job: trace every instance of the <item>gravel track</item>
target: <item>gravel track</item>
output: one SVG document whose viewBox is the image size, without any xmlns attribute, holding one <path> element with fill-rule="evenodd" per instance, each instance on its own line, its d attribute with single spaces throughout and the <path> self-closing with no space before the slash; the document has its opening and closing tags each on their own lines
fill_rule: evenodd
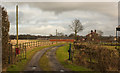
<svg viewBox="0 0 120 73">
<path fill-rule="evenodd" d="M 24 71 L 38 71 L 36 72 L 42 71 L 42 70 L 39 65 L 39 61 L 42 56 L 47 52 L 47 53 L 47 55 L 49 60 L 50 66 L 53 72 L 54 71 L 69 71 L 69 70 L 64 68 L 58 61 L 56 58 L 56 50 L 60 47 L 64 45 L 61 45 L 53 47 L 45 48 L 39 51 L 33 56 L 31 60 L 26 67 Z M 50 49 L 50 51 L 47 51 L 49 52 L 46 51 Z"/>
<path fill-rule="evenodd" d="M 57 48 L 61 46 L 59 46 L 52 48 L 48 53 L 47 51 L 47 55 L 49 59 L 50 65 L 53 71 L 61 71 L 59 72 L 64 71 L 69 71 L 69 70 L 63 67 L 56 58 L 56 50 L 59 49 Z"/>
<path fill-rule="evenodd" d="M 27 68 L 23 71 L 41 71 L 40 67 L 39 66 L 39 61 L 40 59 L 48 49 L 51 49 L 52 47 L 48 48 L 45 48 L 39 51 L 33 56 L 31 60 L 26 67 Z"/>
</svg>

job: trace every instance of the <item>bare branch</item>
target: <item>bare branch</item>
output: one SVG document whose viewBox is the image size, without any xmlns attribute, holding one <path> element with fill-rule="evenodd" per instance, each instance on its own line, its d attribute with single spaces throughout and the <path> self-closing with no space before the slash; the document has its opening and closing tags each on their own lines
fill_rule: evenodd
<svg viewBox="0 0 120 73">
<path fill-rule="evenodd" d="M 75 35 L 76 37 L 77 33 L 83 30 L 83 27 L 80 21 L 81 20 L 76 19 L 72 22 L 71 26 L 70 24 L 69 26 L 74 33 L 75 31 Z"/>
</svg>

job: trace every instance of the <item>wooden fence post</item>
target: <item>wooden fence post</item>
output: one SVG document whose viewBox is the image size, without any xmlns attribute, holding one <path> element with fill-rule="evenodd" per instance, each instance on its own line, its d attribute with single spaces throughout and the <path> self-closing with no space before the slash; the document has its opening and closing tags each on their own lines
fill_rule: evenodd
<svg viewBox="0 0 120 73">
<path fill-rule="evenodd" d="M 28 49 L 28 42 L 26 42 L 27 45 L 26 46 Z"/>
<path fill-rule="evenodd" d="M 22 49 L 21 44 L 19 44 L 20 48 L 19 47 L 20 51 L 20 62 L 22 59 L 22 51 L 21 47 Z"/>
<path fill-rule="evenodd" d="M 27 47 L 29 47 L 29 42 L 26 43 L 28 44 Z"/>
<path fill-rule="evenodd" d="M 39 47 L 40 45 L 40 40 L 39 42 Z"/>
<path fill-rule="evenodd" d="M 14 45 L 12 45 L 12 49 L 14 49 L 13 56 L 13 65 L 15 63 L 16 53 L 16 49 L 15 51 L 16 46 Z"/>
<path fill-rule="evenodd" d="M 31 47 L 33 47 L 33 42 L 31 42 Z"/>
<path fill-rule="evenodd" d="M 38 43 L 38 48 L 40 44 L 39 45 L 39 40 Z"/>
<path fill-rule="evenodd" d="M 26 58 L 26 45 L 25 47 L 25 60 Z"/>
<path fill-rule="evenodd" d="M 24 42 L 22 46 L 23 46 L 23 58 L 25 58 L 25 47 Z"/>
<path fill-rule="evenodd" d="M 24 43 L 24 48 L 26 45 L 26 43 Z"/>
<path fill-rule="evenodd" d="M 42 42 L 40 42 L 40 47 L 42 44 Z"/>
<path fill-rule="evenodd" d="M 26 48 L 28 48 L 28 42 L 26 42 Z"/>
<path fill-rule="evenodd" d="M 32 46 L 32 42 L 30 42 L 30 49 Z"/>
<path fill-rule="evenodd" d="M 29 43 L 29 48 L 30 46 L 30 41 Z"/>
<path fill-rule="evenodd" d="M 37 40 L 35 43 L 35 47 L 37 47 Z"/>
<path fill-rule="evenodd" d="M 33 48 L 35 45 L 34 40 L 33 42 Z"/>
<path fill-rule="evenodd" d="M 11 53 L 11 64 L 13 64 L 13 53 L 12 48 L 12 44 L 10 44 L 10 47 L 11 51 L 10 49 Z"/>
<path fill-rule="evenodd" d="M 39 40 L 38 42 L 38 47 L 39 45 Z"/>
<path fill-rule="evenodd" d="M 35 42 L 36 44 L 36 48 L 37 46 L 37 41 Z"/>
<path fill-rule="evenodd" d="M 27 41 L 26 43 L 26 49 L 28 46 Z"/>
<path fill-rule="evenodd" d="M 15 61 L 14 63 L 18 62 L 17 61 L 17 56 L 16 51 L 17 45 L 15 45 L 15 59 L 14 57 Z"/>
<path fill-rule="evenodd" d="M 28 48 L 29 46 L 29 42 L 27 42 L 28 44 Z"/>
<path fill-rule="evenodd" d="M 38 48 L 39 46 L 39 40 L 38 42 Z"/>
<path fill-rule="evenodd" d="M 36 44 L 36 48 L 37 46 L 37 41 L 35 42 Z"/>
</svg>

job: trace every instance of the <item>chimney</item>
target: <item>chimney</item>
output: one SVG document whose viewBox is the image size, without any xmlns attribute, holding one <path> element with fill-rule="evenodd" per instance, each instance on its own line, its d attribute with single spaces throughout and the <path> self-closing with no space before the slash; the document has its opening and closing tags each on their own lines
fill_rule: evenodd
<svg viewBox="0 0 120 73">
<path fill-rule="evenodd" d="M 96 29 L 94 32 L 96 33 Z"/>
<path fill-rule="evenodd" d="M 91 34 L 93 31 L 94 30 L 91 30 Z"/>
</svg>

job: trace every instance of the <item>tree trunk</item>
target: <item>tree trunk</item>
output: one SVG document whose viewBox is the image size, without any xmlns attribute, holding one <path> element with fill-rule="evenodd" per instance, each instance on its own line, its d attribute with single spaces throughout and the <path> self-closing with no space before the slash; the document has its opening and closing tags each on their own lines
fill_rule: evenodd
<svg viewBox="0 0 120 73">
<path fill-rule="evenodd" d="M 77 32 L 75 30 L 75 41 L 77 41 Z"/>
</svg>

